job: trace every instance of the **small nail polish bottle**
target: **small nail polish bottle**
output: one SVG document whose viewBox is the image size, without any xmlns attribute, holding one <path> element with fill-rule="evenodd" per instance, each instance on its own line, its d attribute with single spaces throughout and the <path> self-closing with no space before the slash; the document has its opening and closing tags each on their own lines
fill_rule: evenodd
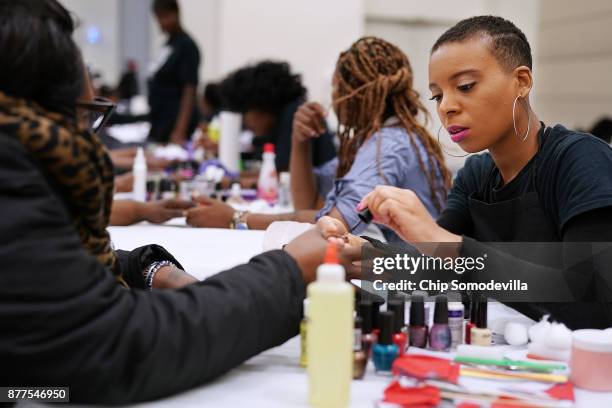
<svg viewBox="0 0 612 408">
<path fill-rule="evenodd" d="M 425 311 L 423 297 L 421 296 L 413 296 L 411 300 L 410 311 L 409 340 L 410 346 L 421 348 L 425 348 L 427 344 L 428 332 L 428 327 L 425 323 Z"/>
<path fill-rule="evenodd" d="M 353 356 L 353 379 L 362 379 L 365 373 L 365 369 L 367 364 L 368 356 L 363 349 L 362 340 L 362 320 L 358 315 L 355 319 L 354 328 Z"/>
<path fill-rule="evenodd" d="M 377 340 L 377 336 L 372 332 L 372 311 L 373 305 L 370 301 L 362 300 L 359 306 L 359 312 L 358 314 L 362 320 L 362 348 L 368 358 L 370 357 L 372 348 L 376 344 Z"/>
<path fill-rule="evenodd" d="M 478 300 L 478 296 L 473 293 L 472 297 L 469 320 L 466 325 L 465 340 L 465 344 L 471 344 L 471 331 L 473 327 L 475 327 L 476 320 L 480 302 Z"/>
<path fill-rule="evenodd" d="M 436 297 L 436 300 L 434 316 L 434 323 L 431 329 L 429 339 L 429 345 L 432 350 L 441 351 L 448 351 L 451 346 L 451 333 L 448 324 L 448 301 L 446 296 L 441 295 Z"/>
<path fill-rule="evenodd" d="M 405 318 L 405 306 L 403 300 L 399 299 L 388 300 L 387 306 L 388 310 L 394 313 L 394 318 L 393 343 L 397 345 L 399 351 L 399 355 L 403 355 L 407 350 L 407 343 L 408 337 L 405 328 L 404 324 Z"/>
<path fill-rule="evenodd" d="M 393 343 L 392 336 L 394 321 L 394 312 L 386 311 L 380 313 L 380 318 L 381 330 L 378 342 L 373 349 L 373 359 L 377 374 L 378 373 L 387 373 L 391 372 L 393 361 L 398 357 L 399 353 L 397 345 Z"/>
<path fill-rule="evenodd" d="M 492 332 L 487 326 L 487 313 L 488 303 L 485 301 L 479 302 L 477 310 L 475 326 L 471 328 L 471 332 L 470 336 L 471 344 L 481 346 L 490 346 L 492 343 Z"/>
</svg>

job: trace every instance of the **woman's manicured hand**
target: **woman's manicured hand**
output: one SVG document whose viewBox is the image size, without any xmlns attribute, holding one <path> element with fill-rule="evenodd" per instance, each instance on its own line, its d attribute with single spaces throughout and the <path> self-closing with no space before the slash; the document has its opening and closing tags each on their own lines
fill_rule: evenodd
<svg viewBox="0 0 612 408">
<path fill-rule="evenodd" d="M 416 194 L 411 190 L 387 186 L 379 186 L 363 198 L 358 207 L 358 211 L 368 208 L 374 217 L 373 221 L 393 229 L 404 241 L 412 243 L 419 242 L 461 242 L 463 237 L 451 233 L 438 225 Z"/>
</svg>

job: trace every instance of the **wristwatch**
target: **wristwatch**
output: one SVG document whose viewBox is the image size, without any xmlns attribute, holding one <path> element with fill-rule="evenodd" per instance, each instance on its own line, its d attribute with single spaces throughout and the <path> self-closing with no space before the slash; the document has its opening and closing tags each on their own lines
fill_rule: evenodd
<svg viewBox="0 0 612 408">
<path fill-rule="evenodd" d="M 242 230 L 248 230 L 249 228 L 247 223 L 247 219 L 248 211 L 246 211 L 238 210 L 234 212 L 230 226 L 231 229 Z"/>
</svg>

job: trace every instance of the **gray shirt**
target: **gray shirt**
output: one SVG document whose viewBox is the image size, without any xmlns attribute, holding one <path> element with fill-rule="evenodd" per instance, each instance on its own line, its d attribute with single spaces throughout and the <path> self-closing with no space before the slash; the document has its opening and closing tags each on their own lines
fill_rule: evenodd
<svg viewBox="0 0 612 408">
<path fill-rule="evenodd" d="M 420 167 L 416 152 L 411 143 L 409 133 L 402 127 L 385 127 L 370 137 L 360 148 L 348 173 L 343 178 L 336 178 L 338 159 L 333 159 L 315 169 L 315 174 L 321 196 L 325 198 L 325 205 L 317 215 L 317 219 L 328 214 L 335 206 L 351 229 L 359 220 L 356 207 L 363 197 L 380 185 L 389 185 L 414 191 L 434 218 L 438 218 L 439 213 L 434 206 L 426 174 Z M 399 242 L 402 240 L 391 230 L 383 226 L 381 229 L 388 242 Z M 427 152 L 418 137 L 414 135 L 414 140 L 424 162 L 427 167 Z M 352 232 L 356 234 L 361 234 L 366 227 L 363 223 Z M 439 180 L 441 176 L 438 168 L 436 174 Z"/>
</svg>

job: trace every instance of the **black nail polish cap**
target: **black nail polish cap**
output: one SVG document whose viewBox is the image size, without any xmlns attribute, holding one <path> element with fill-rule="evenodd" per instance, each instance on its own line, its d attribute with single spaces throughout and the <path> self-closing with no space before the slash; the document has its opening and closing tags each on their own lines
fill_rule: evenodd
<svg viewBox="0 0 612 408">
<path fill-rule="evenodd" d="M 381 330 L 379 338 L 378 343 L 382 345 L 388 345 L 393 344 L 392 340 L 394 321 L 394 313 L 390 311 L 380 312 L 379 318 L 381 325 Z"/>
<path fill-rule="evenodd" d="M 424 309 L 424 302 L 422 296 L 413 296 L 411 300 L 410 311 L 410 326 L 425 326 Z"/>
<path fill-rule="evenodd" d="M 448 324 L 448 300 L 446 296 L 436 296 L 436 300 L 434 316 L 434 324 Z"/>
<path fill-rule="evenodd" d="M 359 305 L 358 311 L 358 315 L 362 318 L 362 330 L 363 334 L 368 334 L 372 332 L 372 314 L 373 304 L 368 301 L 362 301 Z"/>
<path fill-rule="evenodd" d="M 373 216 L 369 209 L 370 208 L 364 208 L 364 209 L 358 212 L 358 217 L 366 224 L 368 224 L 372 222 Z"/>
<path fill-rule="evenodd" d="M 388 301 L 387 306 L 388 310 L 394 313 L 395 318 L 394 325 L 394 333 L 398 333 L 401 332 L 405 319 L 405 309 L 404 302 L 399 299 L 393 299 Z"/>
</svg>

